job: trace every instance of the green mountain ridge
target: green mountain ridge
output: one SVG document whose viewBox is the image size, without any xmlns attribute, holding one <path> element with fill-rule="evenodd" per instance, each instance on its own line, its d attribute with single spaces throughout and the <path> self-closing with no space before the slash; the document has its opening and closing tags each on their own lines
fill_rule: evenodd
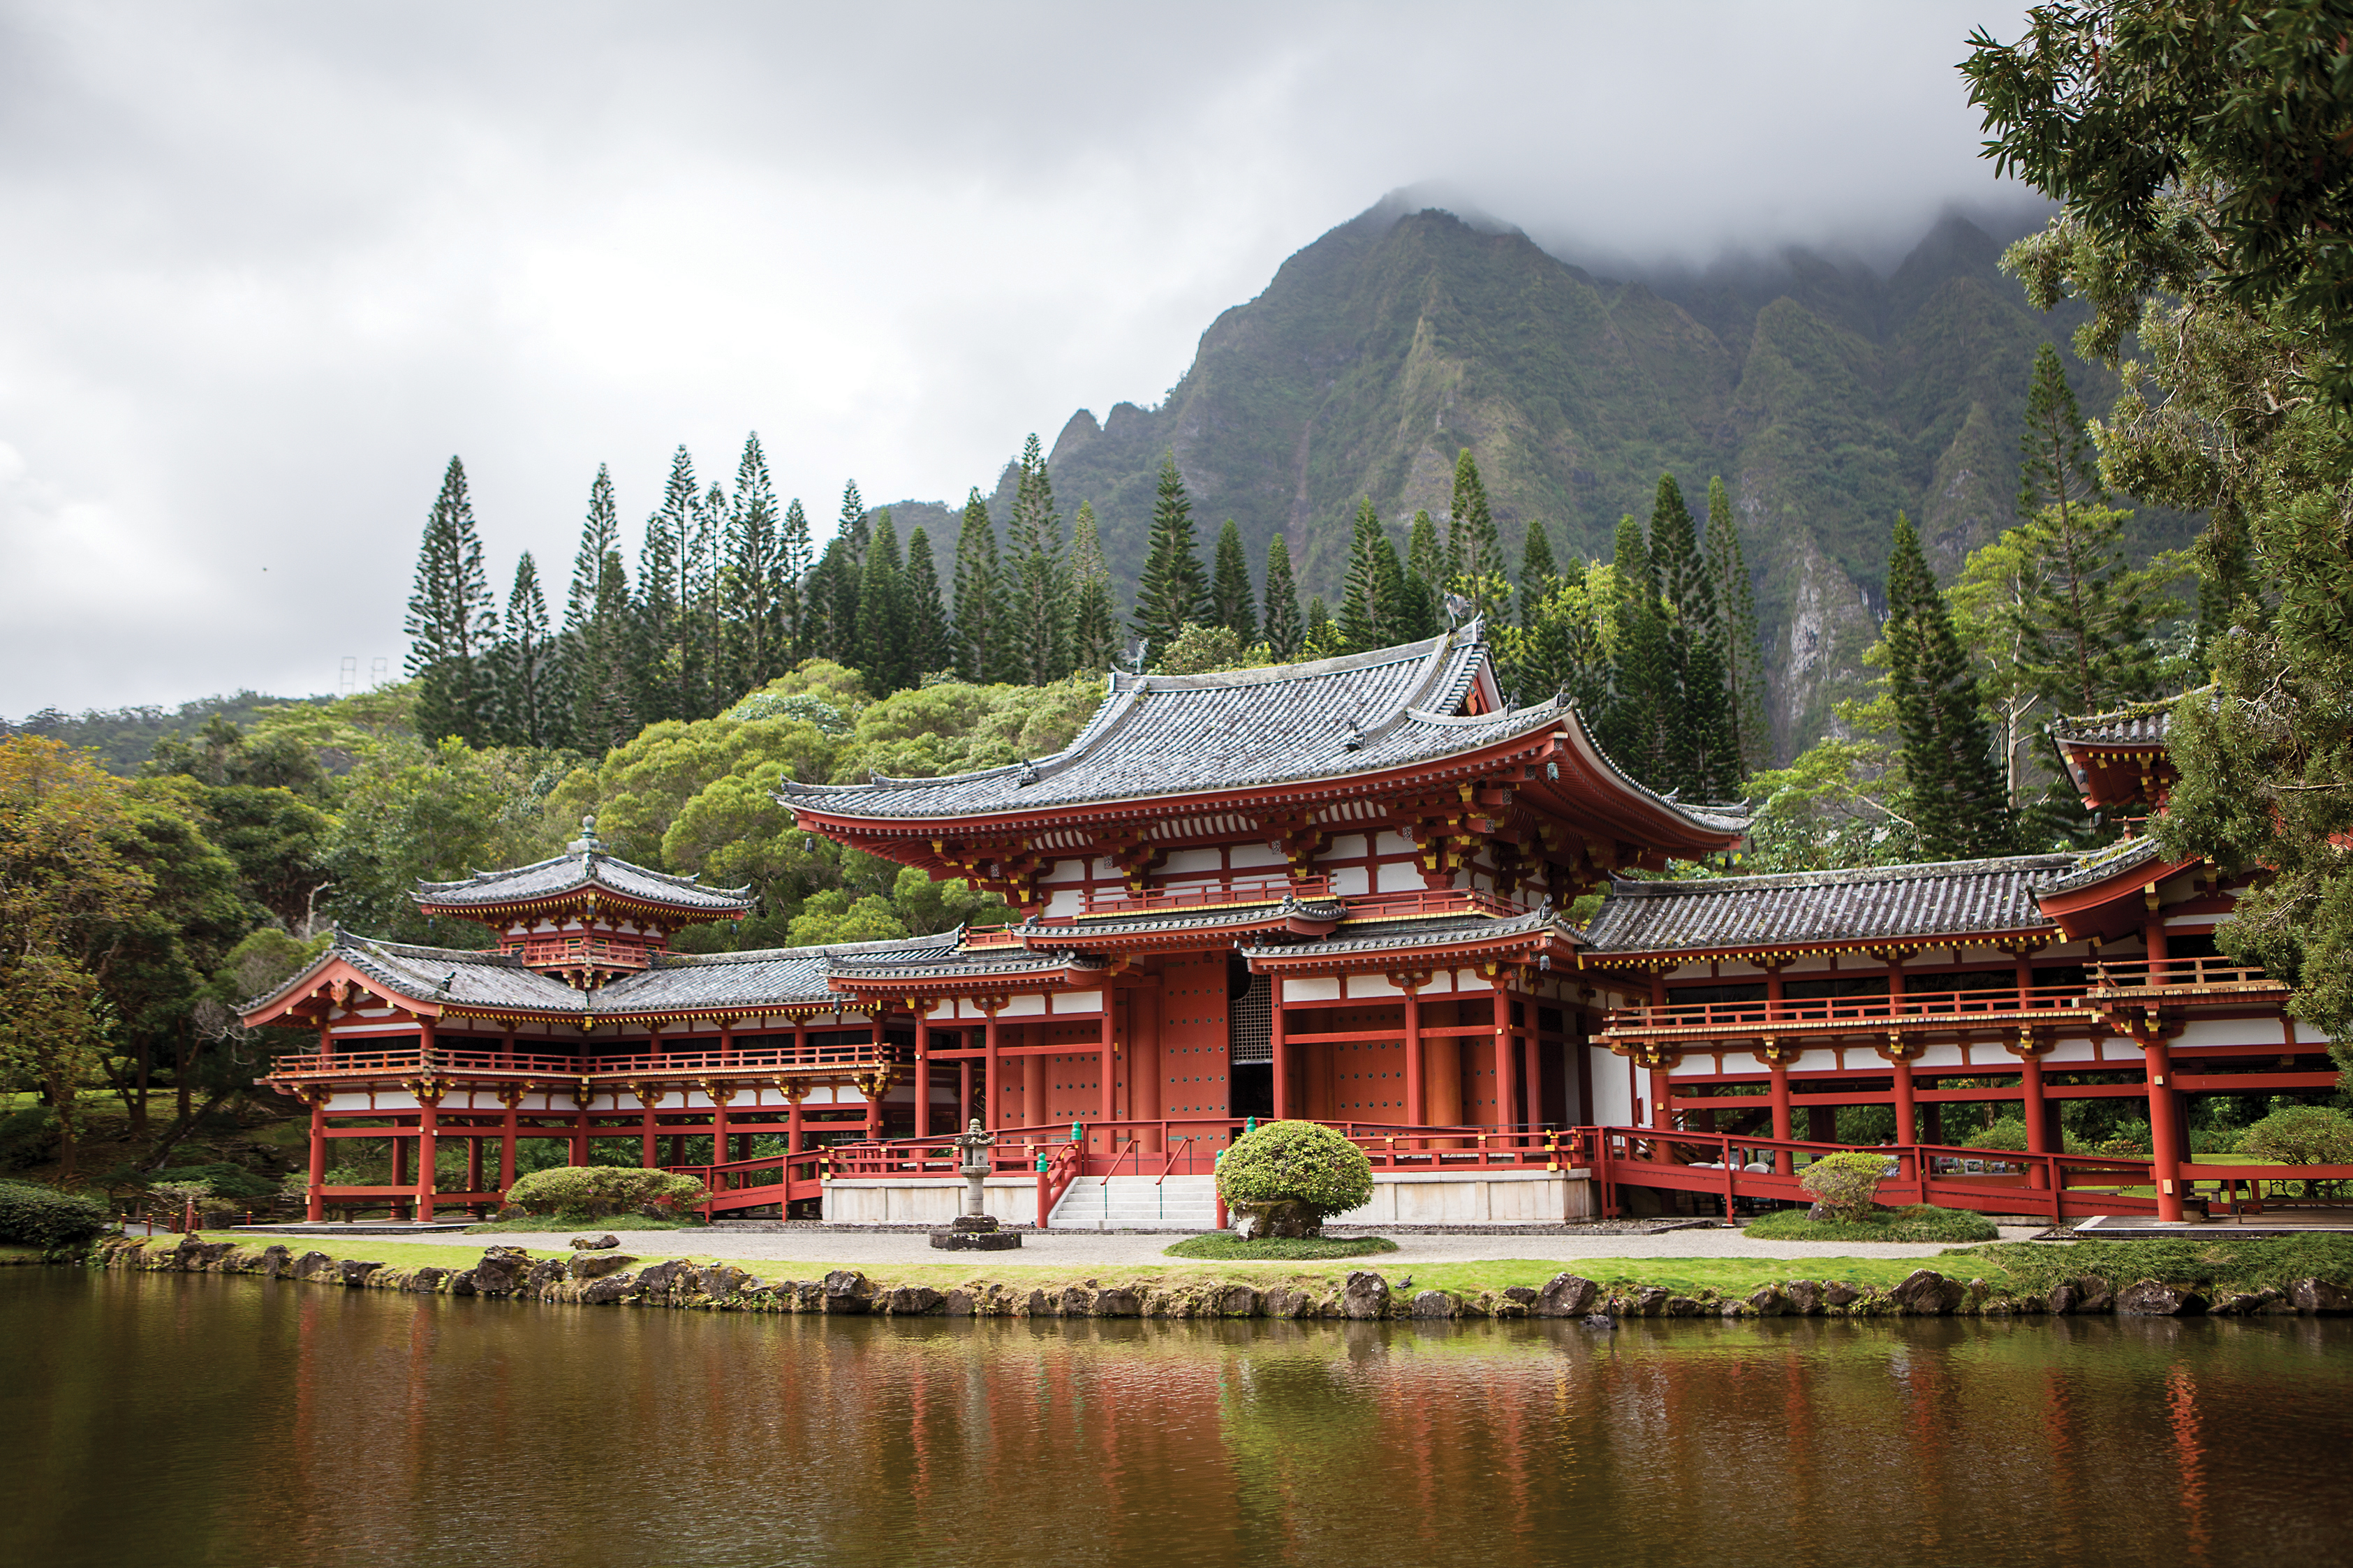
<svg viewBox="0 0 2353 1568">
<path fill-rule="evenodd" d="M 1651 281 L 1608 279 L 1551 256 L 1519 231 L 1475 226 L 1440 209 L 1387 205 L 1344 223 L 1286 260 L 1260 297 L 1223 312 L 1203 334 L 1192 366 L 1159 405 L 1074 413 L 1055 439 L 1049 459 L 1064 515 L 1092 500 L 1114 580 L 1133 583 L 1144 564 L 1155 476 L 1162 451 L 1174 448 L 1207 538 L 1234 517 L 1257 568 L 1275 531 L 1285 532 L 1303 591 L 1336 603 L 1356 499 L 1368 495 L 1400 543 L 1416 509 L 1443 518 L 1458 447 L 1475 448 L 1507 549 L 1516 562 L 1530 519 L 1546 521 L 1556 550 L 1603 558 L 1621 513 L 1645 514 L 1659 473 L 1674 471 L 1692 493 L 1721 473 L 1736 500 L 1757 589 L 1778 748 L 1785 755 L 1825 731 L 1833 702 L 1859 683 L 1862 653 L 1874 637 L 1889 530 L 1899 509 L 1911 514 L 1942 574 L 2012 521 L 2018 426 L 2036 344 L 2065 342 L 2072 320 L 2038 314 L 1998 268 L 2000 242 L 1961 216 L 1944 217 L 1887 276 L 1797 249 L 1769 267 Z M 2153 511 L 2140 519 L 2137 544 L 2145 551 L 2187 542 L 2197 520 Z M 2113 399 L 2114 377 L 2069 358 L 2070 374 L 2087 409 Z"/>
</svg>

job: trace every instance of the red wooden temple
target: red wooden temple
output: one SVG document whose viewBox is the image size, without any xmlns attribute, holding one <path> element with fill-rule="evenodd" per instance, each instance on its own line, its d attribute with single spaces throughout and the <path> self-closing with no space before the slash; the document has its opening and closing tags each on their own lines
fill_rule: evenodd
<svg viewBox="0 0 2353 1568">
<path fill-rule="evenodd" d="M 1210 1162 L 1249 1117 L 1310 1118 L 1339 1125 L 1376 1157 L 1375 1219 L 1431 1223 L 1550 1222 L 1626 1206 L 1798 1197 L 1797 1164 L 1838 1140 L 1840 1108 L 1886 1106 L 1897 1173 L 1890 1193 L 2010 1213 L 2182 1212 L 2186 1096 L 2325 1091 L 2336 1082 L 2325 1040 L 2284 1018 L 2284 985 L 2214 956 L 2211 933 L 2239 884 L 2200 862 L 2166 863 L 2137 837 L 2098 852 L 1788 876 L 1657 879 L 1741 842 L 1741 814 L 1660 797 L 1610 763 L 1570 703 L 1506 708 L 1478 623 L 1424 643 L 1309 664 L 1196 676 L 1113 674 L 1103 707 L 1061 753 L 975 773 L 781 789 L 802 827 L 888 859 L 1001 892 L 1019 924 L 854 946 L 690 956 L 666 951 L 681 925 L 746 913 L 747 897 L 615 860 L 587 830 L 562 858 L 417 890 L 420 909 L 489 925 L 499 945 L 483 952 L 399 945 L 340 933 L 318 963 L 246 1011 L 248 1024 L 303 1022 L 320 1032 L 317 1052 L 279 1060 L 270 1080 L 312 1106 L 311 1209 L 384 1203 L 417 1215 L 496 1203 L 524 1139 L 560 1139 L 575 1163 L 601 1139 L 629 1139 L 631 1162 L 689 1169 L 712 1182 L 714 1211 L 816 1212 L 839 1220 L 935 1219 L 954 1211 L 944 1133 L 974 1115 L 999 1132 L 992 1207 L 1048 1218 L 1199 1218 Z M 2088 721 L 2059 736 L 2088 798 L 2104 810 L 2152 809 L 2164 768 L 2162 711 Z M 2063 1154 L 2058 1110 L 2075 1098 L 2125 1098 L 2147 1105 L 2154 1162 Z M 1993 1107 L 2023 1119 L 2030 1149 L 2004 1163 L 1951 1145 Z M 393 1140 L 388 1184 L 331 1184 L 335 1140 Z M 1588 925 L 1568 920 L 1572 900 L 1605 893 Z M 467 1149 L 456 1191 L 440 1149 Z"/>
</svg>

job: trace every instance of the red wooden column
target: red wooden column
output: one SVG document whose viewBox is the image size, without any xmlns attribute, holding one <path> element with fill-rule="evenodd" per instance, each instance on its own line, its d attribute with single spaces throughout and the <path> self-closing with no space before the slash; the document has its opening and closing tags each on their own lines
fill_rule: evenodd
<svg viewBox="0 0 2353 1568">
<path fill-rule="evenodd" d="M 501 1122 L 501 1144 L 500 1163 L 499 1189 L 502 1194 L 513 1185 L 515 1179 L 516 1149 L 518 1135 L 518 1108 L 522 1091 L 510 1086 L 501 1089 L 499 1096 L 503 1109 Z"/>
<path fill-rule="evenodd" d="M 803 1103 L 807 1091 L 806 1085 L 797 1084 L 784 1090 L 788 1101 L 787 1144 L 788 1154 L 800 1153 L 804 1147 L 804 1128 Z"/>
<path fill-rule="evenodd" d="M 1408 975 L 1396 977 L 1404 994 L 1404 1039 L 1406 1086 L 1406 1121 L 1416 1126 L 1427 1124 L 1427 1090 L 1423 1040 L 1421 1037 L 1419 991 L 1426 976 Z M 1414 1140 L 1411 1147 L 1426 1147 L 1426 1140 Z"/>
<path fill-rule="evenodd" d="M 322 1085 L 306 1087 L 304 1092 L 311 1109 L 306 1219 L 314 1223 L 323 1220 L 323 1203 L 322 1189 L 325 1172 L 327 1088 Z"/>
<path fill-rule="evenodd" d="M 2144 1054 L 2156 1190 L 2159 1219 L 2178 1222 L 2183 1217 L 2179 1171 L 2186 1152 L 2181 1099 L 2174 1089 L 2169 1044 L 2150 1019 L 2150 1031 L 2140 1039 Z M 2152 918 L 2144 924 L 2144 938 L 2151 984 L 2161 984 L 2168 954 L 2162 921 Z"/>
<path fill-rule="evenodd" d="M 1271 977 L 1274 986 L 1271 1000 L 1270 1016 L 1272 1087 L 1272 1120 L 1290 1120 L 1289 1051 L 1286 1037 L 1283 983 L 1279 974 Z"/>
<path fill-rule="evenodd" d="M 1493 978 L 1493 1068 L 1495 1087 L 1493 1125 L 1499 1132 L 1507 1131 L 1512 1125 L 1514 1098 L 1512 1042 L 1509 1016 L 1508 970 L 1498 969 Z"/>
<path fill-rule="evenodd" d="M 1116 1065 L 1112 987 L 1107 980 L 1099 992 L 1100 1012 L 1098 1033 L 1098 1047 L 1101 1083 L 1101 1112 L 1103 1121 L 1107 1123 L 1119 1120 L 1116 1089 Z M 1112 1147 L 1111 1134 L 1107 1127 L 1104 1136 L 1106 1151 Z"/>
<path fill-rule="evenodd" d="M 1541 1040 L 1538 1027 L 1536 1001 L 1533 993 L 1522 992 L 1519 1000 L 1522 1020 L 1519 1029 L 1526 1129 L 1533 1134 L 1542 1119 L 1542 1072 Z"/>
<path fill-rule="evenodd" d="M 916 996 L 910 999 L 914 1016 L 914 1104 L 913 1135 L 918 1139 L 928 1138 L 930 1131 L 930 1099 L 931 1079 L 929 1011 L 932 1003 L 926 998 Z"/>
<path fill-rule="evenodd" d="M 1893 1095 L 1897 1147 L 1908 1151 L 1916 1144 L 1915 1085 L 1912 1068 L 1912 1050 L 1901 1034 L 1891 1031 L 1888 1043 L 1880 1052 L 1893 1066 Z M 1914 1181 L 1918 1173 L 1917 1157 L 1908 1152 L 1899 1155 L 1899 1180 Z"/>
<path fill-rule="evenodd" d="M 958 1060 L 958 1111 L 955 1119 L 957 1131 L 963 1131 L 965 1121 L 970 1118 L 973 1095 L 973 1064 L 969 1057 Z"/>
<path fill-rule="evenodd" d="M 996 1131 L 1000 1125 L 1002 1083 L 1000 1075 L 998 1008 L 1003 1005 L 1000 999 L 989 996 L 979 1003 L 984 1014 L 984 1059 L 983 1089 L 985 1127 L 990 1131 Z"/>
<path fill-rule="evenodd" d="M 658 1087 L 639 1086 L 636 1091 L 641 1105 L 641 1165 L 654 1169 L 659 1163 L 657 1124 L 654 1107 L 663 1096 Z"/>
<path fill-rule="evenodd" d="M 1788 1053 L 1776 1041 L 1767 1039 L 1765 1049 L 1770 1078 L 1770 1094 L 1773 1137 L 1779 1142 L 1794 1139 L 1794 1117 L 1788 1062 Z M 1789 1150 L 1776 1151 L 1774 1164 L 1777 1174 L 1786 1176 L 1795 1173 L 1793 1158 Z"/>
<path fill-rule="evenodd" d="M 419 1096 L 418 1169 L 416 1194 L 415 1218 L 421 1222 L 433 1218 L 438 1147 L 438 1108 L 439 1094 Z"/>
<path fill-rule="evenodd" d="M 728 1163 L 733 1157 L 730 1145 L 729 1104 L 737 1088 L 731 1082 L 706 1080 L 703 1086 L 707 1096 L 712 1102 L 712 1164 Z"/>
</svg>

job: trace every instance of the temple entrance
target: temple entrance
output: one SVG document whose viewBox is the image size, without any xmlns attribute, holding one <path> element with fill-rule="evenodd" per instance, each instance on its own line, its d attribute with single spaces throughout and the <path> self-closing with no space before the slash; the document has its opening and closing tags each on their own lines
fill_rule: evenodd
<svg viewBox="0 0 2353 1568">
<path fill-rule="evenodd" d="M 1256 1117 L 1262 1121 L 1271 1118 L 1273 1111 L 1272 1065 L 1269 1064 L 1236 1064 L 1229 1068 L 1229 1107 L 1228 1114 L 1235 1118 Z"/>
</svg>

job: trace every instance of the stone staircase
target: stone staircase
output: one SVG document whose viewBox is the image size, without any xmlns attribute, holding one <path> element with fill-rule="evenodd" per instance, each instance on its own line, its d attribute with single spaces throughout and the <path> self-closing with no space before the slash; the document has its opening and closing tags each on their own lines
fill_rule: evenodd
<svg viewBox="0 0 2353 1568">
<path fill-rule="evenodd" d="M 1117 1174 L 1108 1179 L 1087 1175 L 1073 1182 L 1058 1202 L 1050 1219 L 1051 1228 L 1160 1229 L 1206 1231 L 1215 1227 L 1215 1177 L 1208 1174 L 1171 1174 L 1157 1184 L 1151 1174 Z"/>
</svg>

